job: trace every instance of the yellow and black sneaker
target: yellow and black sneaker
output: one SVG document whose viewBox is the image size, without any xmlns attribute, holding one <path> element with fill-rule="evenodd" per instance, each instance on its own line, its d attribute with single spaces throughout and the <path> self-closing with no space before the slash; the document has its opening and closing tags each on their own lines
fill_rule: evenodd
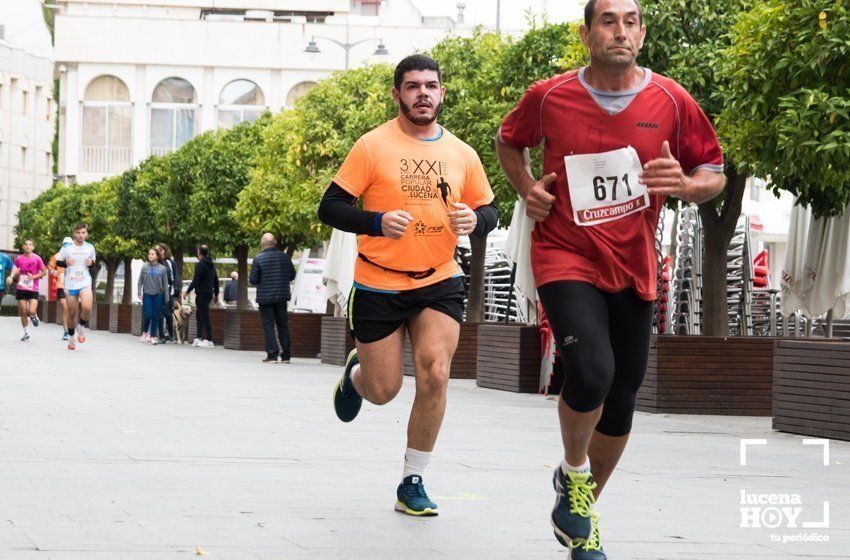
<svg viewBox="0 0 850 560">
<path fill-rule="evenodd" d="M 422 482 L 421 476 L 415 475 L 409 475 L 403 479 L 397 490 L 397 500 L 395 506 L 395 510 L 409 515 L 418 516 L 438 516 L 438 508 L 436 504 L 429 499 Z"/>
<path fill-rule="evenodd" d="M 338 418 L 344 422 L 351 422 L 358 414 L 362 404 L 362 398 L 357 392 L 350 377 L 352 369 L 359 363 L 356 349 L 353 349 L 348 356 L 344 372 L 334 389 L 333 396 L 333 402 L 335 411 Z"/>
<path fill-rule="evenodd" d="M 591 532 L 589 538 L 581 542 L 572 545 L 570 559 L 573 560 L 607 560 L 607 556 L 601 546 L 601 542 L 599 526 L 599 514 L 592 510 L 591 513 Z"/>
</svg>

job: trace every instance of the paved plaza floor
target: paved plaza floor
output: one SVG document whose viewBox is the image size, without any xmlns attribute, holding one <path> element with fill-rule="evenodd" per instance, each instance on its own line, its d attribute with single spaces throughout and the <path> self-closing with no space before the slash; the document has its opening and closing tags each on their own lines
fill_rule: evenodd
<svg viewBox="0 0 850 560">
<path fill-rule="evenodd" d="M 301 358 L 288 365 L 262 365 L 260 353 L 170 345 L 149 348 L 128 335 L 93 332 L 75 353 L 66 351 L 55 324 L 31 330 L 33 340 L 22 344 L 18 320 L 0 317 L 0 559 L 172 559 L 205 557 L 212 559 L 564 559 L 568 555 L 553 538 L 548 518 L 553 499 L 551 473 L 561 454 L 555 398 L 478 389 L 473 381 L 452 380 L 445 425 L 425 478 L 428 491 L 440 507 L 440 517 L 417 520 L 392 510 L 401 473 L 407 415 L 413 398 L 413 381 L 407 378 L 399 398 L 383 408 L 366 404 L 359 418 L 347 426 L 335 418 L 329 397 L 341 369 Z M 850 443 L 830 441 L 828 466 L 823 465 L 823 445 L 803 445 L 804 437 L 772 432 L 769 418 L 636 414 L 631 445 L 597 507 L 602 514 L 603 543 L 611 559 L 850 558 Z M 741 439 L 766 439 L 766 445 L 748 445 L 746 466 L 740 465 Z M 824 521 L 824 502 L 828 500 L 828 527 L 805 525 Z M 742 519 L 760 522 L 770 527 L 741 527 Z"/>
</svg>

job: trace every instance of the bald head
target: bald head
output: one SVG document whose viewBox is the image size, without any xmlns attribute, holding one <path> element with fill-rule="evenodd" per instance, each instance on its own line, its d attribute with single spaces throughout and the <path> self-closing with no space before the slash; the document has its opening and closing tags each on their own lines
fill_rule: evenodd
<svg viewBox="0 0 850 560">
<path fill-rule="evenodd" d="M 276 244 L 276 240 L 274 236 L 270 233 L 264 233 L 261 239 L 261 247 L 264 249 L 270 247 L 274 247 Z"/>
</svg>

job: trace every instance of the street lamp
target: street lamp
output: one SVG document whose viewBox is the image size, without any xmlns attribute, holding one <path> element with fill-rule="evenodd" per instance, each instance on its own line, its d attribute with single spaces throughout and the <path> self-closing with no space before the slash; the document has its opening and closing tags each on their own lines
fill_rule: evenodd
<svg viewBox="0 0 850 560">
<path fill-rule="evenodd" d="M 370 41 L 380 41 L 373 54 L 379 56 L 384 56 L 390 54 L 382 39 L 378 38 L 369 38 L 350 43 L 346 39 L 345 43 L 329 37 L 319 36 L 313 36 L 303 51 L 312 54 L 319 54 L 321 51 L 316 42 L 316 39 L 323 39 L 332 42 L 345 50 L 346 57 L 345 60 L 345 69 L 349 70 L 349 51 L 355 46 Z"/>
</svg>

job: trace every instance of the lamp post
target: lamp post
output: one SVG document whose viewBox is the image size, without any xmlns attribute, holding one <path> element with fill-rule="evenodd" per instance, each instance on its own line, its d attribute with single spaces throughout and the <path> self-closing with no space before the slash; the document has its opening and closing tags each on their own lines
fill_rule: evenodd
<svg viewBox="0 0 850 560">
<path fill-rule="evenodd" d="M 352 43 L 349 38 L 349 25 L 348 18 L 346 18 L 346 36 L 345 43 L 332 38 L 323 36 L 313 36 L 304 50 L 305 53 L 317 54 L 321 52 L 316 42 L 317 38 L 329 41 L 337 45 L 345 50 L 345 70 L 349 70 L 349 53 L 352 48 L 363 43 L 376 40 L 380 42 L 373 54 L 381 56 L 390 54 L 381 38 L 369 38 L 356 41 Z"/>
</svg>

